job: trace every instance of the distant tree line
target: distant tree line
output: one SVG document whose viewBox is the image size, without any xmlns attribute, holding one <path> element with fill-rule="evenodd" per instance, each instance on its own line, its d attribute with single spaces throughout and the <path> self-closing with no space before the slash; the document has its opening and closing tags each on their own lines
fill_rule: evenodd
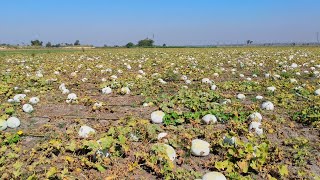
<svg viewBox="0 0 320 180">
<path fill-rule="evenodd" d="M 139 41 L 138 42 L 136 45 L 134 43 L 130 42 L 125 45 L 125 47 L 129 48 L 136 47 L 153 47 L 154 45 L 154 40 L 147 38 Z"/>
<path fill-rule="evenodd" d="M 45 47 L 58 47 L 73 46 L 79 46 L 81 45 L 79 40 L 77 40 L 73 43 L 64 43 L 52 44 L 51 42 L 47 42 L 45 45 Z M 32 40 L 30 41 L 31 45 L 32 46 L 36 46 L 40 47 L 43 46 L 43 42 L 37 39 L 38 40 Z"/>
<path fill-rule="evenodd" d="M 135 44 L 132 42 L 130 42 L 123 46 L 116 45 L 112 46 L 109 46 L 105 44 L 103 47 L 124 47 L 128 48 L 141 47 L 155 47 L 159 48 L 163 47 L 164 48 L 168 47 L 173 48 L 179 48 L 186 47 L 184 48 L 190 47 L 188 48 L 195 47 L 218 47 L 214 45 L 200 46 L 167 46 L 166 44 L 160 45 L 154 45 L 154 40 L 152 39 L 147 38 L 145 39 L 139 40 L 137 44 Z M 244 43 L 240 44 L 231 44 L 221 45 L 224 46 L 320 46 L 320 44 L 316 42 L 304 43 L 297 43 L 293 42 L 289 43 L 255 43 L 254 44 L 252 40 L 246 40 Z M 56 47 L 56 48 L 60 47 L 81 46 L 80 42 L 81 41 L 77 40 L 73 43 L 61 43 L 53 44 L 50 42 L 48 42 L 44 45 L 43 41 L 41 41 L 38 39 L 34 40 L 30 41 L 31 46 L 36 47 L 48 47 L 48 48 L 52 47 Z M 16 48 L 20 46 L 19 44 L 15 45 L 5 43 L 1 43 L 0 46 L 5 47 Z M 22 42 L 22 46 L 25 46 L 24 42 L 23 44 Z M 93 45 L 88 45 L 91 46 Z"/>
<path fill-rule="evenodd" d="M 129 48 L 136 47 L 154 47 L 154 40 L 147 38 L 142 40 L 141 40 L 136 44 L 130 42 L 125 45 L 125 47 Z M 45 45 L 45 47 L 56 47 L 73 46 L 79 46 L 81 45 L 79 40 L 76 40 L 73 44 L 65 43 L 52 44 L 51 42 L 47 42 Z M 43 42 L 37 39 L 38 40 L 31 40 L 31 46 L 39 46 L 39 47 L 43 46 Z M 163 44 L 163 47 L 167 46 L 165 45 L 167 44 Z M 107 45 L 104 45 L 104 47 L 107 47 Z M 113 47 L 119 47 L 117 45 Z"/>
<path fill-rule="evenodd" d="M 31 40 L 31 46 L 42 46 L 43 42 L 39 40 Z"/>
<path fill-rule="evenodd" d="M 251 40 L 247 40 L 246 43 L 248 45 L 252 44 L 254 42 Z"/>
<path fill-rule="evenodd" d="M 165 44 L 161 45 L 163 46 L 158 46 L 154 45 L 154 40 L 148 38 L 144 39 L 143 39 L 137 42 L 139 43 L 135 44 L 131 42 L 127 43 L 124 47 L 128 48 L 139 47 L 167 47 L 167 45 Z"/>
</svg>

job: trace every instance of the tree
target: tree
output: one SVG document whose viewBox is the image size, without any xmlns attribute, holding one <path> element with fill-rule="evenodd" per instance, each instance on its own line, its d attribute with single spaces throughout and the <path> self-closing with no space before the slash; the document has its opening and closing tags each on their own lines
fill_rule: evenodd
<svg viewBox="0 0 320 180">
<path fill-rule="evenodd" d="M 75 46 L 79 46 L 80 45 L 80 41 L 78 40 L 76 40 L 74 44 Z"/>
<path fill-rule="evenodd" d="M 249 40 L 246 41 L 247 45 L 254 43 L 252 42 L 254 41 Z"/>
<path fill-rule="evenodd" d="M 165 47 L 168 45 L 164 44 L 161 46 Z"/>
<path fill-rule="evenodd" d="M 38 40 L 34 40 L 32 41 L 31 39 L 31 45 L 34 46 L 42 46 L 43 42 Z"/>
<path fill-rule="evenodd" d="M 51 41 L 50 43 L 49 41 L 46 45 L 46 47 L 52 47 Z"/>
<path fill-rule="evenodd" d="M 138 44 L 139 47 L 152 47 L 154 42 L 152 39 L 145 38 L 147 39 L 141 40 L 139 41 Z"/>
<path fill-rule="evenodd" d="M 126 44 L 125 47 L 130 48 L 134 47 L 134 44 L 131 42 L 130 42 Z"/>
</svg>

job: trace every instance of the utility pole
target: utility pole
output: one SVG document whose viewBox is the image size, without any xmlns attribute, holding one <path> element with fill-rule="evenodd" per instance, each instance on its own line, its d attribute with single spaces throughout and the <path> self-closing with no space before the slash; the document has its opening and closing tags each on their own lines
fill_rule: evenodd
<svg viewBox="0 0 320 180">
<path fill-rule="evenodd" d="M 316 32 L 317 43 L 319 44 L 319 32 Z"/>
</svg>

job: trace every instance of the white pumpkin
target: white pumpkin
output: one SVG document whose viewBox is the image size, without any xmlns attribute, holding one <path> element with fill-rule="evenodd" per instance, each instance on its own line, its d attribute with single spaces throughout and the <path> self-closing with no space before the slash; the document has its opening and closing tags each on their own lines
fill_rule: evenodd
<svg viewBox="0 0 320 180">
<path fill-rule="evenodd" d="M 90 134 L 94 134 L 95 132 L 96 131 L 92 128 L 88 126 L 84 125 L 85 126 L 81 126 L 78 133 L 79 137 L 84 138 L 90 137 L 89 136 Z"/>
<path fill-rule="evenodd" d="M 40 99 L 37 97 L 31 97 L 29 101 L 30 104 L 35 104 L 39 103 Z"/>
<path fill-rule="evenodd" d="M 297 80 L 293 78 L 291 78 L 290 81 L 290 83 L 297 83 Z"/>
<path fill-rule="evenodd" d="M 155 111 L 151 113 L 151 121 L 154 123 L 158 124 L 163 122 L 163 118 L 165 115 L 165 113 L 161 111 Z"/>
<path fill-rule="evenodd" d="M 320 88 L 318 89 L 313 93 L 317 96 L 320 96 Z"/>
<path fill-rule="evenodd" d="M 263 134 L 263 130 L 264 129 L 260 128 L 261 124 L 260 122 L 256 122 L 254 121 L 250 123 L 249 130 L 250 130 L 254 129 L 256 134 L 258 135 L 262 135 Z"/>
<path fill-rule="evenodd" d="M 167 144 L 161 143 L 156 143 L 158 144 L 154 144 L 153 147 L 157 147 L 163 149 L 164 151 L 164 152 L 171 161 L 174 161 L 177 157 L 177 155 L 175 149 L 171 146 Z"/>
<path fill-rule="evenodd" d="M 93 106 L 94 111 L 95 110 L 98 109 L 102 109 L 100 108 L 104 105 L 103 104 L 102 102 L 95 102 Z"/>
<path fill-rule="evenodd" d="M 211 86 L 211 90 L 215 91 L 217 88 L 218 87 L 214 84 L 212 85 Z"/>
<path fill-rule="evenodd" d="M 63 84 L 59 85 L 59 90 L 61 91 L 66 88 L 65 83 L 61 83 Z"/>
<path fill-rule="evenodd" d="M 245 95 L 243 94 L 239 94 L 238 93 L 237 98 L 241 100 L 245 99 Z"/>
<path fill-rule="evenodd" d="M 105 87 L 102 89 L 102 93 L 105 94 L 111 94 L 112 93 L 112 89 L 109 87 Z"/>
<path fill-rule="evenodd" d="M 262 116 L 259 112 L 255 112 L 250 115 L 249 116 L 249 120 L 259 122 L 263 121 L 262 120 Z"/>
<path fill-rule="evenodd" d="M 267 90 L 271 92 L 274 92 L 276 89 L 276 87 L 272 86 L 271 87 L 267 87 Z"/>
<path fill-rule="evenodd" d="M 0 131 L 2 131 L 6 129 L 8 125 L 6 120 L 0 119 Z"/>
<path fill-rule="evenodd" d="M 146 73 L 142 70 L 138 70 L 138 73 L 144 75 Z"/>
<path fill-rule="evenodd" d="M 73 72 L 69 75 L 73 77 L 77 76 L 77 72 Z"/>
<path fill-rule="evenodd" d="M 217 120 L 216 116 L 211 114 L 209 114 L 205 115 L 202 119 L 206 124 L 210 124 L 212 121 L 212 123 L 216 123 L 217 121 Z"/>
<path fill-rule="evenodd" d="M 210 144 L 207 142 L 203 140 L 198 139 L 194 139 L 193 141 L 192 139 L 191 149 L 191 153 L 196 156 L 205 156 L 209 155 L 210 151 Z"/>
<path fill-rule="evenodd" d="M 265 78 L 269 78 L 270 76 L 269 72 L 268 74 L 267 72 L 265 75 Z"/>
<path fill-rule="evenodd" d="M 122 95 L 123 94 L 130 94 L 131 91 L 130 90 L 128 87 L 122 87 L 120 91 Z"/>
<path fill-rule="evenodd" d="M 181 77 L 181 81 L 182 80 L 186 81 L 188 79 L 186 75 L 182 75 Z"/>
<path fill-rule="evenodd" d="M 30 104 L 24 104 L 22 108 L 24 112 L 29 113 L 33 112 L 33 110 L 34 110 L 32 105 Z"/>
<path fill-rule="evenodd" d="M 189 79 L 184 82 L 187 84 L 191 84 L 191 79 L 190 81 Z"/>
<path fill-rule="evenodd" d="M 218 172 L 208 172 L 210 173 L 206 173 L 202 178 L 202 180 L 227 180 L 226 178 L 222 173 Z"/>
<path fill-rule="evenodd" d="M 13 97 L 14 102 L 21 102 L 21 100 L 23 100 L 26 96 L 26 94 L 18 94 Z"/>
<path fill-rule="evenodd" d="M 202 80 L 202 84 L 203 83 L 211 84 L 213 82 L 208 78 L 203 78 Z"/>
<path fill-rule="evenodd" d="M 270 111 L 274 110 L 274 106 L 272 102 L 268 101 L 266 101 L 262 103 L 261 108 L 266 110 L 270 110 Z"/>
<path fill-rule="evenodd" d="M 168 83 L 161 78 L 159 78 L 158 81 L 162 84 L 166 84 Z"/>
<path fill-rule="evenodd" d="M 177 158 L 176 152 L 172 146 L 165 144 L 163 144 L 166 149 L 166 153 L 170 160 L 173 161 Z"/>
<path fill-rule="evenodd" d="M 257 100 L 262 100 L 263 98 L 263 96 L 259 95 L 255 97 Z"/>
<path fill-rule="evenodd" d="M 299 66 L 295 63 L 292 63 L 291 66 L 291 68 L 297 68 Z"/>
<path fill-rule="evenodd" d="M 7 123 L 8 127 L 12 128 L 16 128 L 20 126 L 20 120 L 18 118 L 14 117 L 11 117 L 7 119 Z"/>
<path fill-rule="evenodd" d="M 77 99 L 77 95 L 75 93 L 72 93 L 68 94 L 66 102 L 69 103 L 75 102 Z"/>
<path fill-rule="evenodd" d="M 159 140 L 167 136 L 169 134 L 165 132 L 161 132 L 163 133 L 159 133 L 157 137 L 158 141 Z"/>
<path fill-rule="evenodd" d="M 8 102 L 9 103 L 13 103 L 16 102 L 12 99 L 8 99 L 7 103 Z"/>
<path fill-rule="evenodd" d="M 84 82 L 88 81 L 88 78 L 85 78 L 81 79 L 82 82 Z"/>
<path fill-rule="evenodd" d="M 70 92 L 71 91 L 67 89 L 63 89 L 62 92 L 62 94 L 69 94 Z"/>
</svg>

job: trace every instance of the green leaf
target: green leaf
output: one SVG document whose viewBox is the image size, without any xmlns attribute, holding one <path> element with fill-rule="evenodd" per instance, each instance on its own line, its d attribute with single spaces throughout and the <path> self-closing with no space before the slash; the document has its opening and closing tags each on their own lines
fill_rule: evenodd
<svg viewBox="0 0 320 180">
<path fill-rule="evenodd" d="M 252 161 L 250 164 L 250 167 L 255 170 L 258 170 L 257 162 L 256 161 Z"/>
<path fill-rule="evenodd" d="M 127 139 L 125 136 L 121 135 L 118 136 L 118 137 L 120 144 L 125 144 Z"/>
<path fill-rule="evenodd" d="M 102 166 L 99 164 L 95 164 L 96 168 L 101 172 L 104 172 L 106 169 Z"/>
<path fill-rule="evenodd" d="M 249 144 L 246 144 L 245 151 L 250 153 L 254 151 L 253 145 L 251 143 L 247 143 Z"/>
<path fill-rule="evenodd" d="M 102 148 L 103 149 L 107 149 L 111 147 L 114 142 L 114 139 L 112 137 L 108 136 L 100 139 L 100 144 Z"/>
<path fill-rule="evenodd" d="M 224 160 L 226 161 L 221 161 L 215 162 L 215 168 L 219 169 L 220 170 L 224 170 L 228 165 L 228 160 Z"/>
<path fill-rule="evenodd" d="M 282 165 L 278 166 L 278 169 L 281 176 L 288 176 L 289 174 L 288 170 L 287 165 Z"/>
<path fill-rule="evenodd" d="M 36 180 L 37 179 L 35 174 L 34 174 L 30 176 L 26 179 L 29 180 Z"/>
<path fill-rule="evenodd" d="M 228 153 L 233 156 L 234 154 L 235 156 L 235 151 L 232 149 L 228 149 Z"/>
<path fill-rule="evenodd" d="M 243 160 L 239 162 L 237 162 L 237 164 L 238 166 L 243 173 L 247 173 L 248 172 L 249 164 L 247 161 Z"/>
<path fill-rule="evenodd" d="M 112 127 L 108 130 L 107 134 L 110 135 L 114 135 L 115 133 L 115 129 L 116 128 Z"/>
<path fill-rule="evenodd" d="M 13 114 L 15 110 L 14 109 L 13 107 L 9 107 L 5 109 L 5 113 L 11 115 Z"/>
<path fill-rule="evenodd" d="M 13 165 L 13 167 L 17 170 L 19 170 L 23 165 L 23 163 L 19 161 L 16 161 Z"/>
<path fill-rule="evenodd" d="M 57 148 L 55 149 L 60 149 L 60 148 L 62 144 L 59 140 L 52 139 L 52 140 L 49 141 L 49 142 L 51 146 Z"/>
<path fill-rule="evenodd" d="M 99 148 L 99 144 L 95 141 L 91 140 L 89 141 L 84 141 L 84 146 L 86 146 L 90 149 L 95 150 Z"/>
<path fill-rule="evenodd" d="M 75 151 L 77 146 L 76 147 L 76 143 L 73 139 L 66 147 L 66 149 L 71 151 L 74 152 Z"/>
<path fill-rule="evenodd" d="M 57 171 L 56 167 L 51 167 L 47 173 L 46 172 L 46 177 L 49 178 L 53 176 L 53 175 L 57 173 Z"/>
</svg>

